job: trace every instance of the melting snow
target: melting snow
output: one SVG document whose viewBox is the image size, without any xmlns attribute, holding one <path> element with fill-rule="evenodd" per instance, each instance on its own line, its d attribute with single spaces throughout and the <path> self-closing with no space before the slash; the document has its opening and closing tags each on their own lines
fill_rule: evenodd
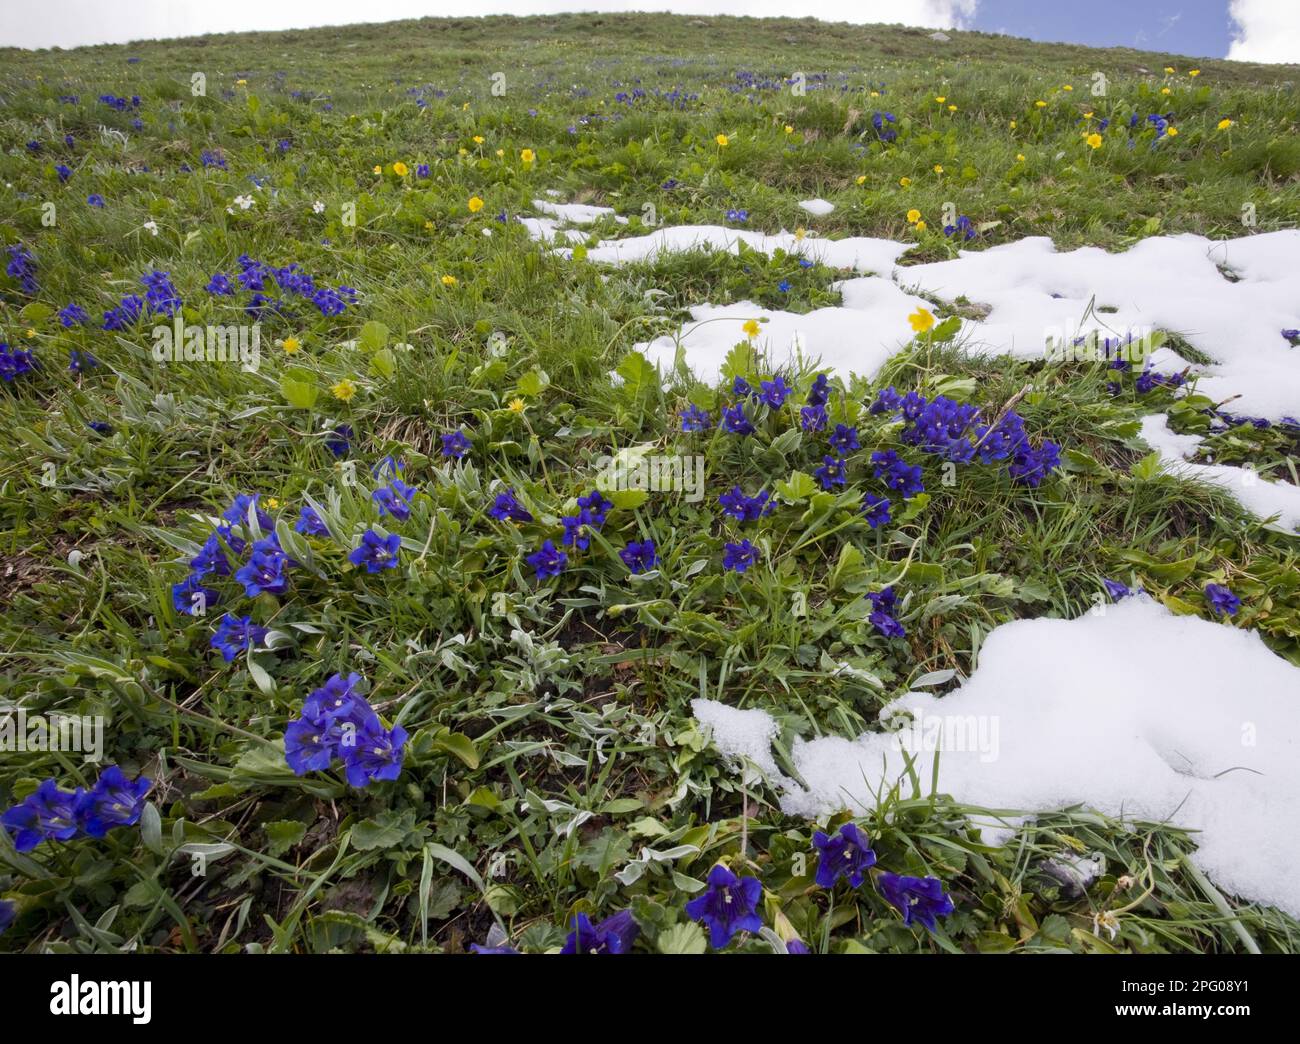
<svg viewBox="0 0 1300 1044">
<path fill-rule="evenodd" d="M 914 245 L 864 236 L 835 240 L 707 225 L 666 227 L 644 236 L 605 240 L 587 253 L 590 261 L 620 264 L 651 259 L 663 253 L 701 249 L 736 252 L 740 243 L 769 255 L 778 249 L 860 274 L 890 272 L 843 283 L 845 311 L 870 313 L 868 317 L 837 316 L 828 308 L 804 316 L 775 312 L 763 339 L 776 366 L 788 361 L 782 354 L 800 350 L 843 375 L 873 376 L 888 354 L 906 342 L 911 333 L 898 316 L 899 302 L 920 300 L 906 292 L 915 291 L 953 304 L 959 297 L 990 308 L 984 319 L 965 321 L 960 338 L 968 348 L 1041 359 L 1049 335 L 1067 340 L 1095 331 L 1110 338 L 1162 329 L 1179 335 L 1214 362 L 1199 369 L 1199 391 L 1219 401 L 1233 400 L 1232 411 L 1275 419 L 1300 415 L 1300 352 L 1281 338 L 1281 330 L 1300 328 L 1300 229 L 1216 241 L 1193 235 L 1148 238 L 1118 255 L 1090 247 L 1059 253 L 1049 238 L 1033 237 L 987 249 L 962 251 L 955 260 L 899 268 L 894 262 Z M 717 313 L 706 305 L 692 310 L 692 321 L 681 334 L 687 365 L 706 378 L 715 375 L 719 330 L 691 332 L 694 324 Z M 1164 373 L 1190 364 L 1172 349 L 1160 348 L 1151 363 Z M 663 357 L 673 338 L 651 342 L 657 358 Z M 550 241 L 556 228 L 544 224 L 532 234 Z M 612 213 L 604 208 L 578 207 L 573 221 L 589 212 Z M 549 213 L 564 213 L 566 206 L 537 201 Z M 824 200 L 801 202 L 808 209 Z"/>
<path fill-rule="evenodd" d="M 1300 487 L 1283 481 L 1276 482 L 1265 480 L 1249 468 L 1226 465 L 1194 463 L 1184 459 L 1193 455 L 1204 439 L 1199 436 L 1178 434 L 1170 430 L 1166 414 L 1153 414 L 1143 418 L 1139 437 L 1159 453 L 1165 470 L 1175 475 L 1216 485 L 1226 489 L 1249 511 L 1263 519 L 1278 515 L 1277 526 L 1290 533 L 1300 527 Z"/>
<path fill-rule="evenodd" d="M 830 213 L 835 209 L 835 205 L 823 199 L 818 198 L 814 199 L 801 201 L 797 205 L 806 212 L 815 216 L 824 216 Z"/>
<path fill-rule="evenodd" d="M 1270 652 L 1256 633 L 1192 616 L 1176 616 L 1143 594 L 1073 620 L 1020 620 L 1001 625 L 986 638 L 977 670 L 961 688 L 943 697 L 911 692 L 888 706 L 883 716 L 907 709 L 926 727 L 937 718 L 950 732 L 940 757 L 939 789 L 963 803 L 997 810 L 1050 811 L 1081 803 L 1109 815 L 1172 823 L 1197 832 L 1194 860 L 1226 891 L 1300 914 L 1300 669 Z M 846 807 L 861 815 L 875 805 L 874 793 L 902 778 L 904 795 L 909 794 L 902 743 L 889 732 L 795 742 L 791 756 L 807 790 L 775 773 L 769 748 L 777 723 L 762 711 L 740 711 L 705 700 L 695 700 L 695 717 L 709 725 L 719 750 L 749 756 L 784 793 L 781 806 L 790 814 L 817 817 Z M 912 742 L 916 774 L 928 789 L 934 755 L 928 743 Z M 925 736 L 924 728 L 903 735 Z"/>
</svg>

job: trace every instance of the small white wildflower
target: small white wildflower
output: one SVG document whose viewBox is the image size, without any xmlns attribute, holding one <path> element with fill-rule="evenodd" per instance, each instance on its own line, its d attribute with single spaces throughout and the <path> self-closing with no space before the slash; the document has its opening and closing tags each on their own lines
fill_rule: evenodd
<svg viewBox="0 0 1300 1044">
<path fill-rule="evenodd" d="M 313 203 L 312 208 L 313 212 L 317 214 L 323 213 L 326 208 L 325 204 L 321 201 L 318 200 Z"/>
<path fill-rule="evenodd" d="M 152 235 L 156 237 L 159 233 L 159 229 L 157 223 L 151 220 L 143 224 L 143 228 L 148 231 Z"/>
</svg>

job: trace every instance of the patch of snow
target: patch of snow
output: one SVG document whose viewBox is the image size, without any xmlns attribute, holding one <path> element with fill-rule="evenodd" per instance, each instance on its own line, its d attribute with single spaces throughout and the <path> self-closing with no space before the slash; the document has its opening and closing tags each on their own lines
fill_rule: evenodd
<svg viewBox="0 0 1300 1044">
<path fill-rule="evenodd" d="M 908 711 L 920 722 L 956 723 L 939 761 L 939 789 L 963 803 L 991 810 L 1050 811 L 1081 803 L 1111 816 L 1171 823 L 1196 832 L 1193 859 L 1223 890 L 1300 914 L 1300 669 L 1272 653 L 1256 633 L 1192 616 L 1177 616 L 1143 594 L 1074 619 L 1019 620 L 998 626 L 984 641 L 978 668 L 964 685 L 944 697 L 912 692 L 888 705 L 882 716 Z M 808 789 L 777 779 L 785 812 L 814 818 L 847 808 L 862 816 L 876 805 L 876 795 L 900 779 L 908 796 L 904 749 L 910 745 L 916 774 L 928 790 L 935 754 L 926 742 L 901 743 L 895 734 L 879 731 L 852 740 L 830 737 L 795 743 L 791 756 Z M 696 717 L 710 722 L 718 749 L 743 750 L 756 764 L 755 745 L 778 728 L 754 717 L 759 711 L 721 713 L 707 700 L 693 701 Z"/>
<path fill-rule="evenodd" d="M 771 716 L 760 710 L 750 710 L 735 708 L 720 702 L 698 698 L 692 701 L 692 710 L 697 720 L 709 728 L 713 745 L 724 755 L 753 762 L 769 779 L 783 779 L 771 753 L 771 745 L 779 733 L 779 727 Z"/>
<path fill-rule="evenodd" d="M 559 204 L 540 199 L 533 199 L 533 206 L 543 213 L 566 223 L 582 225 L 592 224 L 606 217 L 614 217 L 619 224 L 628 224 L 628 218 L 618 216 L 612 208 L 573 203 Z"/>
<path fill-rule="evenodd" d="M 712 250 L 739 253 L 739 243 L 770 256 L 778 249 L 835 268 L 849 269 L 861 273 L 886 270 L 912 245 L 879 238 L 859 237 L 833 240 L 782 232 L 771 235 L 755 231 L 712 225 L 665 227 L 643 236 L 603 241 L 588 252 L 587 259 L 594 262 L 621 264 L 653 259 L 662 254 L 695 250 Z"/>
<path fill-rule="evenodd" d="M 1171 474 L 1216 485 L 1228 491 L 1250 512 L 1263 519 L 1278 515 L 1277 526 L 1291 534 L 1300 528 L 1300 487 L 1283 481 L 1274 482 L 1261 477 L 1252 469 L 1229 465 L 1196 463 L 1184 459 L 1194 454 L 1204 440 L 1198 435 L 1179 435 L 1169 428 L 1167 414 L 1153 414 L 1143 417 L 1139 437 L 1159 453 L 1164 469 Z"/>
<path fill-rule="evenodd" d="M 586 239 L 588 234 L 576 229 L 561 229 L 562 221 L 552 218 L 520 217 L 519 221 L 526 229 L 532 238 L 547 243 L 552 243 L 558 238 L 568 242 L 583 243 Z"/>
<path fill-rule="evenodd" d="M 830 213 L 835 209 L 835 205 L 825 200 L 818 198 L 801 201 L 797 205 L 806 212 L 815 216 L 824 216 Z"/>
</svg>

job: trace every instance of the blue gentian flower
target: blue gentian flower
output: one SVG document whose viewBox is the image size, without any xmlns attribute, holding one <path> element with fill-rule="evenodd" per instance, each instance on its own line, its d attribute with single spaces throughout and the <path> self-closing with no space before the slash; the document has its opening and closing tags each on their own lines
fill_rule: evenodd
<svg viewBox="0 0 1300 1044">
<path fill-rule="evenodd" d="M 344 748 L 343 758 L 347 781 L 353 787 L 364 788 L 372 782 L 396 780 L 400 774 L 404 756 L 404 747 L 409 734 L 400 726 L 395 726 L 390 730 L 384 728 L 372 711 L 365 725 L 356 735 L 354 745 Z"/>
<path fill-rule="evenodd" d="M 782 377 L 776 376 L 772 381 L 761 381 L 761 400 L 773 409 L 779 409 L 793 392 L 792 388 L 788 386 Z"/>
<path fill-rule="evenodd" d="M 330 535 L 327 527 L 314 508 L 307 506 L 303 506 L 300 511 L 300 515 L 294 527 L 295 531 L 305 535 L 326 537 Z"/>
<path fill-rule="evenodd" d="M 818 404 L 801 407 L 800 414 L 801 429 L 808 432 L 819 432 L 825 429 L 828 422 L 828 416 L 825 406 Z"/>
<path fill-rule="evenodd" d="M 729 542 L 724 545 L 724 557 L 723 562 L 724 568 L 739 573 L 744 573 L 757 562 L 759 555 L 758 549 L 746 538 L 739 542 Z"/>
<path fill-rule="evenodd" d="M 564 530 L 562 543 L 567 546 L 572 546 L 580 550 L 585 550 L 589 547 L 590 539 L 587 533 L 587 526 L 590 519 L 585 511 L 577 515 L 571 516 L 564 516 L 560 520 Z"/>
<path fill-rule="evenodd" d="M 732 394 L 739 398 L 743 398 L 753 394 L 752 387 L 744 377 L 740 376 L 734 376 L 732 386 Z"/>
<path fill-rule="evenodd" d="M 598 490 L 594 490 L 585 496 L 577 498 L 578 505 L 587 517 L 588 523 L 598 528 L 604 524 L 609 511 L 613 508 L 613 504 L 605 499 Z"/>
<path fill-rule="evenodd" d="M 876 863 L 876 856 L 867 839 L 854 823 L 846 823 L 841 827 L 838 835 L 828 835 L 821 831 L 814 832 L 813 843 L 820 856 L 815 878 L 818 886 L 829 889 L 842 877 L 847 877 L 852 888 L 859 888 L 863 882 L 865 871 Z"/>
<path fill-rule="evenodd" d="M 1129 596 L 1133 593 L 1130 588 L 1122 582 L 1109 579 L 1110 578 L 1103 578 L 1103 584 L 1107 594 L 1115 601 L 1119 601 Z"/>
<path fill-rule="evenodd" d="M 876 399 L 869 408 L 869 412 L 874 415 L 878 415 L 886 413 L 893 413 L 900 409 L 902 404 L 902 399 L 892 385 L 879 392 Z"/>
<path fill-rule="evenodd" d="M 763 490 L 752 497 L 745 495 L 739 486 L 735 486 L 731 491 L 720 495 L 718 500 L 725 513 L 741 522 L 755 521 L 772 513 L 776 506 L 769 491 Z"/>
<path fill-rule="evenodd" d="M 207 609 L 220 601 L 219 592 L 203 586 L 201 576 L 191 573 L 185 580 L 172 586 L 173 606 L 177 612 L 188 615 L 205 615 Z"/>
<path fill-rule="evenodd" d="M 917 922 L 933 932 L 936 926 L 936 918 L 953 912 L 954 906 L 950 897 L 944 893 L 942 882 L 933 877 L 922 878 L 883 872 L 878 876 L 877 883 L 880 894 L 903 914 L 905 926 Z"/>
<path fill-rule="evenodd" d="M 1236 614 L 1241 604 L 1240 598 L 1233 593 L 1229 588 L 1223 585 L 1212 583 L 1206 583 L 1204 592 L 1211 609 L 1217 614 L 1231 616 Z"/>
<path fill-rule="evenodd" d="M 21 802 L 0 815 L 0 823 L 12 833 L 15 847 L 19 852 L 29 852 L 45 840 L 67 841 L 75 837 L 80 829 L 78 807 L 84 793 L 79 787 L 76 791 L 62 791 L 53 779 L 46 779 Z"/>
<path fill-rule="evenodd" d="M 461 430 L 441 435 L 441 452 L 444 457 L 459 459 L 465 456 L 471 450 L 471 442 Z"/>
<path fill-rule="evenodd" d="M 145 796 L 152 787 L 152 781 L 142 776 L 130 781 L 116 765 L 105 768 L 91 790 L 83 794 L 78 805 L 81 827 L 88 836 L 101 839 L 113 827 L 132 826 L 138 823 L 145 806 Z"/>
<path fill-rule="evenodd" d="M 64 164 L 58 164 L 55 169 L 61 183 L 62 182 L 67 182 L 72 175 L 72 170 Z"/>
<path fill-rule="evenodd" d="M 274 521 L 268 513 L 259 506 L 260 494 L 239 494 L 230 506 L 221 516 L 223 520 L 231 525 L 247 525 L 251 509 L 254 513 L 258 527 L 264 531 L 274 531 Z"/>
<path fill-rule="evenodd" d="M 69 349 L 69 372 L 80 374 L 99 365 L 98 361 L 92 354 L 75 349 Z"/>
<path fill-rule="evenodd" d="M 390 515 L 399 521 L 409 520 L 411 509 L 410 501 L 418 489 L 407 485 L 399 479 L 393 478 L 388 487 L 375 490 L 372 494 L 372 498 L 378 507 L 380 516 Z"/>
<path fill-rule="evenodd" d="M 878 496 L 869 492 L 864 495 L 862 507 L 862 511 L 870 527 L 874 529 L 887 524 L 891 521 L 892 502 L 888 498 Z"/>
<path fill-rule="evenodd" d="M 267 628 L 254 624 L 250 616 L 236 617 L 226 612 L 222 618 L 215 633 L 210 637 L 210 646 L 220 652 L 225 662 L 230 663 L 241 653 L 262 643 L 268 632 Z"/>
<path fill-rule="evenodd" d="M 230 563 L 218 534 L 214 533 L 208 537 L 197 555 L 189 561 L 192 573 L 200 578 L 212 574 L 225 577 L 231 573 Z"/>
<path fill-rule="evenodd" d="M 552 541 L 548 539 L 544 542 L 539 550 L 531 555 L 527 556 L 526 561 L 535 569 L 537 579 L 541 580 L 557 576 L 566 568 L 568 560 L 566 554 L 555 547 Z"/>
<path fill-rule="evenodd" d="M 630 910 L 624 910 L 593 926 L 586 913 L 578 913 L 574 918 L 571 930 L 560 954 L 622 954 L 630 951 L 639 933 L 639 929 Z"/>
<path fill-rule="evenodd" d="M 884 636 L 890 638 L 901 638 L 905 636 L 905 630 L 893 616 L 897 599 L 896 593 L 891 585 L 878 592 L 865 595 L 874 607 L 868 618 L 870 623 Z"/>
<path fill-rule="evenodd" d="M 263 593 L 281 595 L 287 590 L 288 580 L 286 573 L 289 563 L 288 557 L 281 551 L 271 548 L 253 551 L 248 562 L 235 573 L 235 579 L 244 586 L 245 594 L 252 599 Z"/>
<path fill-rule="evenodd" d="M 828 440 L 832 449 L 836 451 L 840 456 L 847 456 L 851 451 L 861 449 L 856 428 L 851 427 L 844 424 L 837 424 L 835 430 Z"/>
<path fill-rule="evenodd" d="M 681 431 L 686 432 L 700 432 L 708 430 L 712 425 L 710 413 L 691 403 L 681 414 Z"/>
<path fill-rule="evenodd" d="M 829 399 L 829 382 L 826 373 L 819 373 L 810 388 L 806 400 L 807 405 L 813 407 L 821 407 L 826 405 Z"/>
<path fill-rule="evenodd" d="M 787 280 L 783 279 L 778 284 L 778 291 L 784 294 L 789 292 L 791 288 L 791 283 Z"/>
<path fill-rule="evenodd" d="M 396 534 L 382 536 L 373 529 L 368 529 L 362 536 L 360 543 L 349 553 L 349 561 L 356 566 L 364 566 L 367 572 L 371 574 L 377 573 L 384 569 L 396 568 L 398 564 L 398 553 L 401 544 L 400 537 Z"/>
<path fill-rule="evenodd" d="M 762 885 L 756 877 L 739 877 L 719 862 L 709 872 L 706 891 L 685 905 L 685 911 L 690 918 L 707 926 L 710 934 L 710 944 L 716 951 L 725 948 L 739 931 L 759 932 L 763 923 L 756 911 L 762 892 Z"/>
<path fill-rule="evenodd" d="M 842 458 L 824 455 L 822 466 L 813 471 L 815 476 L 824 490 L 831 490 L 835 485 L 844 486 L 846 482 L 846 461 Z"/>
<path fill-rule="evenodd" d="M 352 426 L 345 423 L 335 427 L 325 442 L 326 449 L 336 458 L 344 457 L 350 450 L 351 446 L 350 440 L 355 436 Z"/>
<path fill-rule="evenodd" d="M 517 498 L 513 486 L 496 497 L 493 507 L 489 509 L 489 515 L 499 521 L 532 522 L 534 517 L 520 504 Z"/>
<path fill-rule="evenodd" d="M 57 313 L 59 319 L 62 326 L 69 328 L 75 325 L 87 325 L 90 319 L 89 314 L 80 306 L 74 302 L 69 304 Z"/>
<path fill-rule="evenodd" d="M 642 542 L 630 541 L 619 553 L 620 557 L 631 573 L 638 574 L 646 572 L 658 565 L 659 561 L 654 541 L 648 539 Z"/>
<path fill-rule="evenodd" d="M 737 402 L 730 407 L 724 410 L 722 416 L 722 427 L 731 434 L 744 435 L 751 434 L 756 430 L 744 412 L 743 402 Z"/>
</svg>

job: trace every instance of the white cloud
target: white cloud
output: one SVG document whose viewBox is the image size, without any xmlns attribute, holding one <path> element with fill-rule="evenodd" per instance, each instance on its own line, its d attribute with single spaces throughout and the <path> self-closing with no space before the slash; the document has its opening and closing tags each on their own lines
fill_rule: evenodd
<svg viewBox="0 0 1300 1044">
<path fill-rule="evenodd" d="M 1230 0 L 1229 15 L 1235 23 L 1234 38 L 1227 55 L 1227 59 L 1263 63 L 1300 63 L 1300 4 L 1293 0 Z"/>
<path fill-rule="evenodd" d="M 637 10 L 664 11 L 693 15 L 725 14 L 764 17 L 813 16 L 829 22 L 892 23 L 933 28 L 966 28 L 971 24 L 979 0 L 821 0 L 812 12 L 782 0 L 487 0 L 468 6 L 461 0 L 371 0 L 359 6 L 351 0 L 281 0 L 271 5 L 262 0 L 227 0 L 219 4 L 149 0 L 136 0 L 129 4 L 106 4 L 99 0 L 49 0 L 37 6 L 8 1 L 0 6 L 0 46 L 37 47 L 66 47 L 225 32 L 289 29 L 424 17 L 500 14 L 529 15 L 579 11 L 615 12 Z"/>
</svg>

